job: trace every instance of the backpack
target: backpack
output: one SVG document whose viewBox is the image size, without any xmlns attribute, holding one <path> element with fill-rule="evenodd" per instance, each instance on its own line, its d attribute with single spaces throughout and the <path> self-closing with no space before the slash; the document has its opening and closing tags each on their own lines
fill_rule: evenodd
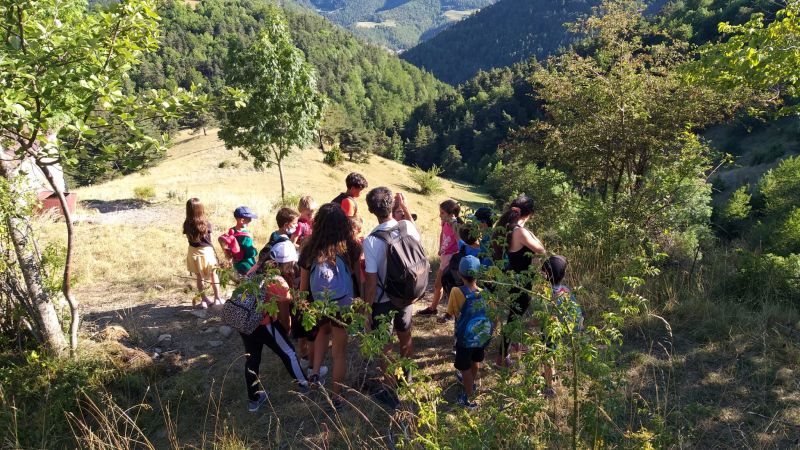
<svg viewBox="0 0 800 450">
<path fill-rule="evenodd" d="M 310 273 L 310 290 L 314 300 L 322 300 L 327 298 L 332 301 L 334 301 L 340 306 L 347 306 L 351 304 L 354 297 L 354 288 L 352 275 L 343 259 L 337 254 L 335 264 L 332 264 L 328 261 L 321 263 L 316 262 L 312 265 Z"/>
<path fill-rule="evenodd" d="M 461 260 L 467 253 L 466 244 L 462 244 L 459 249 L 458 253 L 452 255 L 447 269 L 444 273 L 442 279 L 442 284 L 444 289 L 445 295 L 449 295 L 450 290 L 454 287 L 459 287 L 464 285 L 459 274 L 459 265 Z"/>
<path fill-rule="evenodd" d="M 230 228 L 227 232 L 219 236 L 218 241 L 223 249 L 229 253 L 232 257 L 234 262 L 238 262 L 242 260 L 244 256 L 244 254 L 238 242 L 237 237 L 245 236 L 249 237 L 251 235 L 247 232 L 236 231 L 234 228 Z"/>
<path fill-rule="evenodd" d="M 424 249 L 419 241 L 408 234 L 408 222 L 400 221 L 397 226 L 386 230 L 376 231 L 370 234 L 386 243 L 387 247 L 386 256 L 386 272 L 384 280 L 377 279 L 381 291 L 389 297 L 393 305 L 399 308 L 404 308 L 423 296 L 427 287 L 430 266 Z M 391 235 L 394 231 L 400 232 L 396 238 Z"/>
<path fill-rule="evenodd" d="M 462 286 L 460 288 L 466 299 L 455 325 L 455 333 L 458 346 L 466 348 L 481 348 L 486 346 L 492 338 L 493 328 L 493 323 L 487 316 L 484 302 L 482 296 L 478 293 L 470 291 L 468 287 Z"/>
<path fill-rule="evenodd" d="M 273 232 L 270 237 L 270 239 L 264 247 L 260 250 L 258 254 L 257 265 L 260 265 L 259 273 L 264 273 L 264 264 L 268 261 L 272 260 L 271 250 L 273 246 L 281 242 L 290 240 L 290 238 L 283 234 L 278 234 L 278 237 L 276 239 L 276 232 Z"/>
<path fill-rule="evenodd" d="M 330 203 L 334 203 L 339 205 L 341 206 L 343 202 L 344 199 L 350 199 L 354 201 L 354 198 L 346 193 L 340 193 L 338 196 L 333 199 Z M 357 203 L 354 202 L 355 208 L 355 215 L 358 215 L 358 208 Z"/>
<path fill-rule="evenodd" d="M 249 335 L 256 329 L 264 318 L 264 314 L 256 310 L 259 300 L 258 296 L 249 291 L 244 291 L 237 289 L 233 293 L 230 299 L 226 301 L 220 314 L 223 322 L 227 325 L 243 334 Z"/>
</svg>

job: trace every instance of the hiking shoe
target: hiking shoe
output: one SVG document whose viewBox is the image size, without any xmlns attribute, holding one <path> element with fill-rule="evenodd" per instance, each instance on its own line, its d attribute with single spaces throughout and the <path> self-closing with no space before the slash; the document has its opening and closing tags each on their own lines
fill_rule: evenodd
<svg viewBox="0 0 800 450">
<path fill-rule="evenodd" d="M 387 406 L 391 409 L 396 409 L 400 404 L 399 398 L 394 393 L 387 389 L 382 389 L 374 394 L 375 399 L 379 401 Z"/>
<path fill-rule="evenodd" d="M 340 397 L 335 395 L 331 400 L 331 402 L 332 406 L 335 411 L 340 411 L 344 409 L 345 405 L 345 404 L 344 400 Z"/>
<path fill-rule="evenodd" d="M 420 310 L 415 313 L 416 316 L 434 316 L 438 314 L 438 310 L 436 309 L 432 309 L 429 307 L 424 309 Z"/>
<path fill-rule="evenodd" d="M 470 401 L 466 394 L 467 393 L 462 393 L 458 398 L 457 400 L 457 404 L 466 408 L 470 410 L 475 410 L 478 406 L 476 402 L 472 401 Z"/>
<path fill-rule="evenodd" d="M 267 401 L 268 397 L 266 391 L 258 391 L 256 394 L 258 395 L 258 399 L 254 401 L 252 399 L 248 403 L 248 412 L 257 412 L 263 404 Z"/>
</svg>

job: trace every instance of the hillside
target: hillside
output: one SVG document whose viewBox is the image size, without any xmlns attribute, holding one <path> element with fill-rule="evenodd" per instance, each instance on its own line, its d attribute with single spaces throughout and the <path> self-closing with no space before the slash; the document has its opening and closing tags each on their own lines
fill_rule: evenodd
<svg viewBox="0 0 800 450">
<path fill-rule="evenodd" d="M 232 212 L 238 205 L 248 205 L 262 217 L 253 224 L 254 238 L 259 248 L 275 228 L 274 213 L 280 200 L 280 186 L 276 167 L 260 172 L 253 169 L 251 163 L 241 160 L 235 151 L 226 150 L 213 132 L 207 136 L 183 134 L 162 163 L 144 172 L 127 176 L 105 183 L 75 190 L 85 209 L 79 212 L 84 217 L 78 231 L 81 240 L 91 235 L 101 236 L 96 245 L 80 247 L 77 271 L 84 289 L 93 289 L 95 282 L 135 284 L 138 279 L 165 286 L 180 287 L 185 264 L 182 257 L 185 243 L 179 232 L 184 218 L 185 200 L 190 197 L 200 198 L 218 232 L 232 223 Z M 449 196 L 467 204 L 486 203 L 488 199 L 470 186 L 445 181 L 446 193 L 436 197 L 426 197 L 414 193 L 408 167 L 374 155 L 368 164 L 345 164 L 334 169 L 322 163 L 323 154 L 314 148 L 290 155 L 284 167 L 288 195 L 295 204 L 300 195 L 311 195 L 321 203 L 328 201 L 344 189 L 344 178 L 351 171 L 358 171 L 365 175 L 371 186 L 385 185 L 394 190 L 408 193 L 412 210 L 419 215 L 419 224 L 427 247 L 434 255 L 439 229 L 438 204 Z M 127 247 L 130 257 L 141 262 L 136 275 L 119 271 L 113 256 Z M 144 207 L 133 199 L 136 187 L 151 187 L 155 192 L 154 204 Z M 376 223 L 361 199 L 366 230 L 370 230 Z M 124 211 L 100 214 L 92 210 L 107 211 L 119 207 Z"/>
<path fill-rule="evenodd" d="M 349 126 L 381 131 L 403 122 L 414 107 L 449 89 L 431 75 L 379 48 L 359 41 L 350 34 L 319 16 L 296 6 L 284 8 L 295 45 L 305 53 L 308 60 L 317 70 L 319 88 L 344 114 Z M 168 1 L 161 6 L 161 45 L 157 52 L 147 55 L 132 77 L 137 88 L 158 88 L 173 84 L 186 88 L 194 84 L 202 86 L 205 91 L 216 92 L 224 85 L 224 68 L 229 42 L 236 40 L 247 43 L 260 31 L 262 17 L 269 13 L 268 2 L 257 0 L 202 0 L 193 6 L 177 1 Z"/>
<path fill-rule="evenodd" d="M 478 71 L 507 66 L 534 57 L 541 60 L 570 44 L 574 39 L 562 25 L 590 12 L 591 7 L 598 3 L 594 0 L 560 0 L 555 2 L 546 0 L 503 0 L 452 26 L 430 39 L 403 53 L 401 57 L 415 65 L 430 71 L 439 79 L 452 84 L 458 84 L 475 75 Z"/>
<path fill-rule="evenodd" d="M 395 51 L 401 51 L 412 47 L 422 40 L 429 38 L 445 27 L 482 8 L 491 4 L 497 0 L 295 0 L 298 4 L 315 10 L 333 22 L 346 28 L 356 35 L 376 44 Z"/>
</svg>

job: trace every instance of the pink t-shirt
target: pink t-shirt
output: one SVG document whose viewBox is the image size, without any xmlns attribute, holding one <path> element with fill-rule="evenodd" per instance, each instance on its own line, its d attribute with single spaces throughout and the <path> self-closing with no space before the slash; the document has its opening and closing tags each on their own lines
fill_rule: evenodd
<svg viewBox="0 0 800 450">
<path fill-rule="evenodd" d="M 451 255 L 459 252 L 458 242 L 458 238 L 451 222 L 443 222 L 440 237 L 440 244 L 439 255 Z"/>
<path fill-rule="evenodd" d="M 299 218 L 297 227 L 292 237 L 298 237 L 297 243 L 302 243 L 303 240 L 308 237 L 312 234 L 312 226 L 310 222 L 302 218 Z"/>
</svg>

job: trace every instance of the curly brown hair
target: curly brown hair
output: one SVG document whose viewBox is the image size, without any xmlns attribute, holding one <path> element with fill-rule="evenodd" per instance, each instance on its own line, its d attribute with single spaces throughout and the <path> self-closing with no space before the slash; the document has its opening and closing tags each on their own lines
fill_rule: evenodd
<svg viewBox="0 0 800 450">
<path fill-rule="evenodd" d="M 183 225 L 183 234 L 185 234 L 190 242 L 195 243 L 201 241 L 208 232 L 209 228 L 209 224 L 206 218 L 203 205 L 200 202 L 198 198 L 190 198 L 186 204 L 186 216 Z"/>
<path fill-rule="evenodd" d="M 320 207 L 314 218 L 312 233 L 303 244 L 299 258 L 299 267 L 308 268 L 315 262 L 335 261 L 336 256 L 342 256 L 351 267 L 358 267 L 362 249 L 361 245 L 354 236 L 350 220 L 338 204 L 328 203 Z"/>
</svg>

